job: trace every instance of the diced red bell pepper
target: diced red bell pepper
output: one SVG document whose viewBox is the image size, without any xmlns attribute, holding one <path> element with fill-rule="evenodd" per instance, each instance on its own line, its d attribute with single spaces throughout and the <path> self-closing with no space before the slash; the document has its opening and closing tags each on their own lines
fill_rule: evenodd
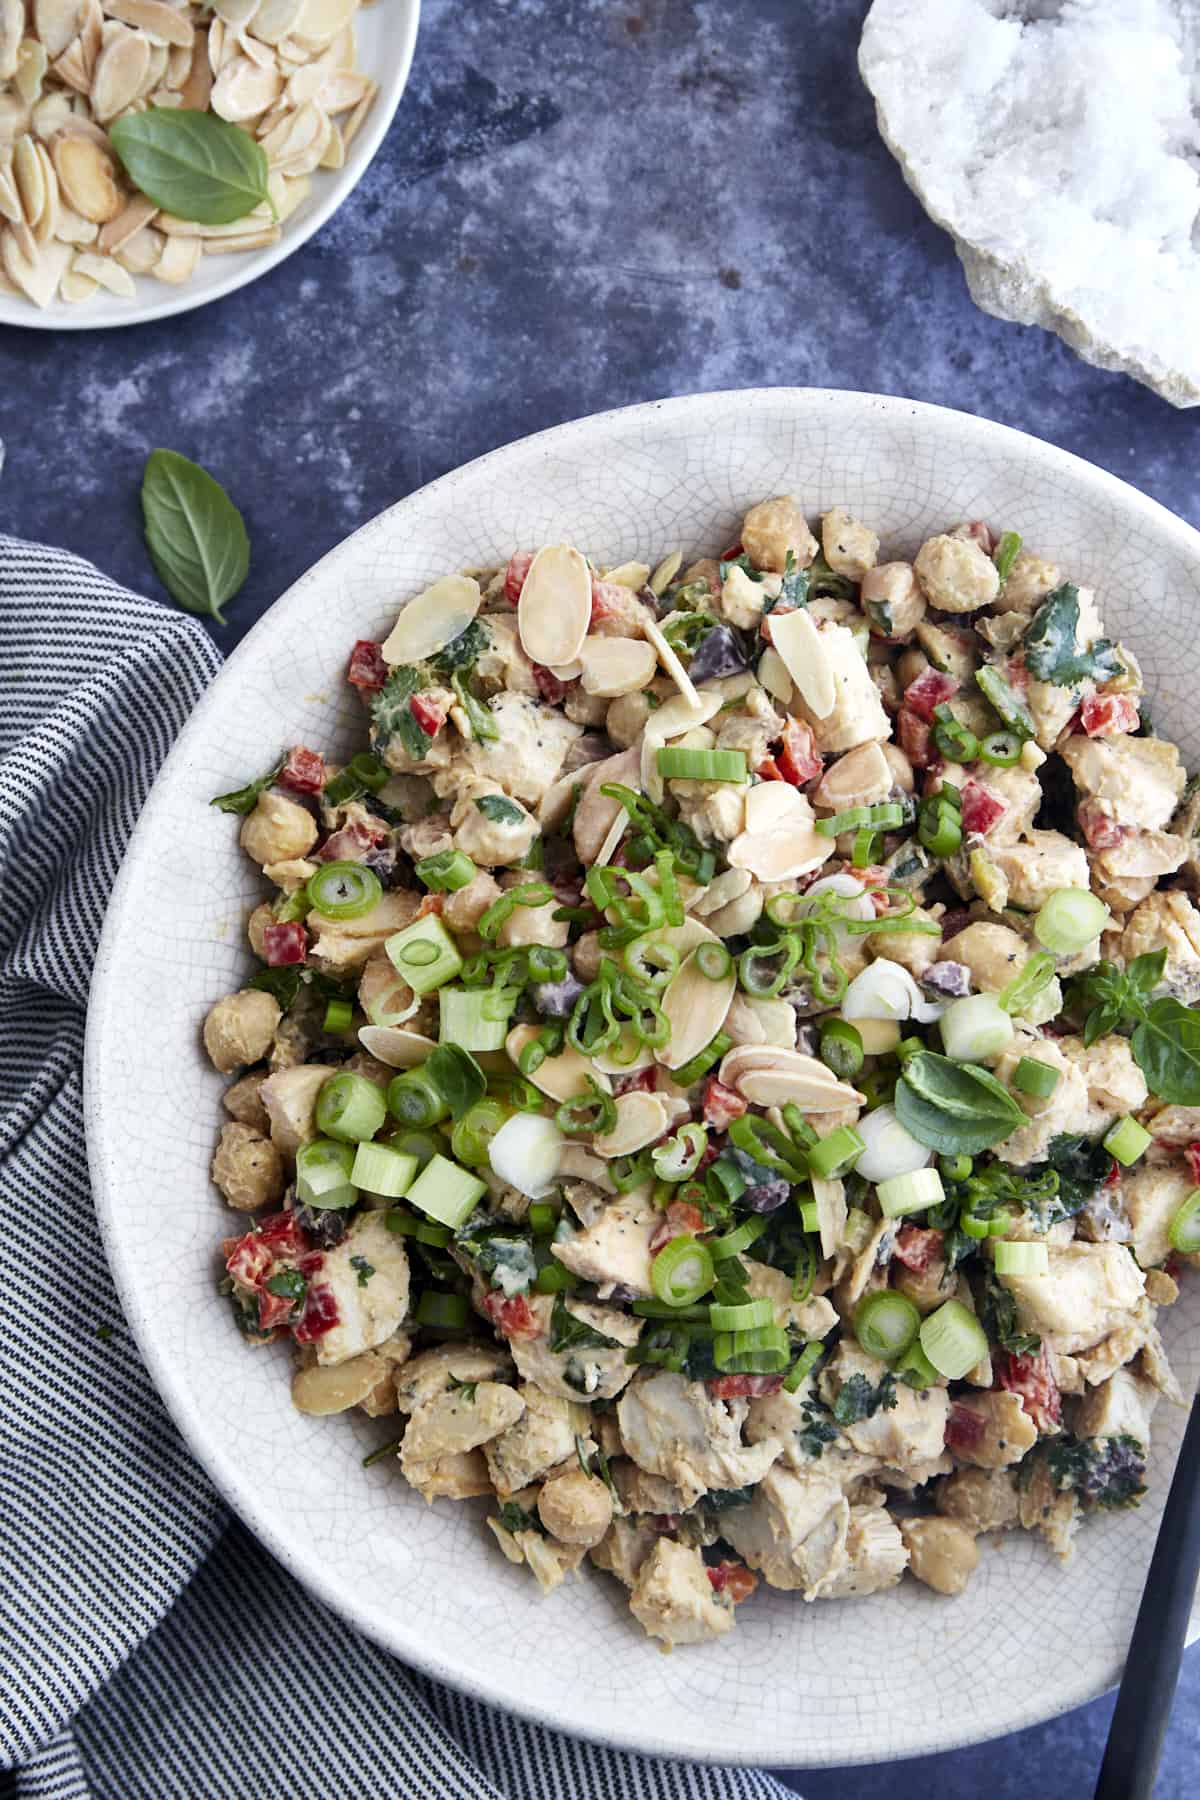
<svg viewBox="0 0 1200 1800">
<path fill-rule="evenodd" d="M 1080 829 L 1089 847 L 1097 851 L 1117 847 L 1129 833 L 1129 828 L 1118 822 L 1103 810 L 1100 804 L 1094 801 L 1084 801 L 1077 807 L 1077 818 Z"/>
<path fill-rule="evenodd" d="M 924 1273 L 943 1252 L 943 1233 L 938 1230 L 907 1224 L 897 1233 L 893 1253 L 894 1257 L 913 1273 Z"/>
<path fill-rule="evenodd" d="M 928 721 L 902 705 L 896 716 L 897 734 L 901 747 L 914 769 L 939 768 L 943 765 L 932 743 L 932 726 Z"/>
<path fill-rule="evenodd" d="M 1195 1142 L 1187 1147 L 1184 1153 L 1187 1161 L 1192 1180 L 1195 1184 L 1200 1185 L 1200 1142 Z"/>
<path fill-rule="evenodd" d="M 982 783 L 970 778 L 965 781 L 962 790 L 962 817 L 964 832 L 985 835 L 1008 811 L 1007 803 Z"/>
<path fill-rule="evenodd" d="M 885 915 L 889 909 L 889 898 L 886 890 L 890 879 L 888 871 L 880 865 L 869 865 L 853 873 L 860 880 L 871 901 L 877 916 Z"/>
<path fill-rule="evenodd" d="M 386 842 L 390 832 L 383 821 L 352 820 L 327 838 L 317 854 L 320 861 L 366 861 L 371 850 Z"/>
<path fill-rule="evenodd" d="M 756 768 L 754 772 L 761 780 L 783 781 L 784 777 L 782 772 L 773 756 L 768 755 Z"/>
<path fill-rule="evenodd" d="M 963 526 L 957 535 L 964 536 L 977 544 L 989 558 L 993 555 L 999 539 L 990 526 L 982 520 L 974 520 Z"/>
<path fill-rule="evenodd" d="M 526 1296 L 522 1295 L 506 1298 L 499 1290 L 488 1293 L 483 1302 L 483 1310 L 499 1332 L 506 1337 L 536 1337 L 541 1335 L 541 1327 Z"/>
<path fill-rule="evenodd" d="M 730 562 L 736 560 L 744 551 L 744 544 L 739 540 L 720 555 L 719 561 Z"/>
<path fill-rule="evenodd" d="M 713 1589 L 736 1605 L 749 1597 L 758 1586 L 757 1577 L 742 1564 L 724 1559 L 720 1564 L 706 1567 L 706 1573 Z"/>
<path fill-rule="evenodd" d="M 1172 1251 L 1163 1265 L 1164 1272 L 1178 1284 L 1181 1280 L 1186 1266 L 1182 1257 L 1178 1252 Z"/>
<path fill-rule="evenodd" d="M 945 1435 L 945 1446 L 955 1452 L 971 1452 L 978 1448 L 986 1433 L 986 1423 L 982 1415 L 966 1405 L 952 1402 L 949 1411 Z"/>
<path fill-rule="evenodd" d="M 445 721 L 445 714 L 440 707 L 420 695 L 414 695 L 409 702 L 410 713 L 425 735 L 431 738 L 435 737 Z"/>
<path fill-rule="evenodd" d="M 307 950 L 307 934 L 304 924 L 299 921 L 268 924 L 263 931 L 265 961 L 270 968 L 305 963 Z"/>
<path fill-rule="evenodd" d="M 1096 695 L 1086 697 L 1081 704 L 1078 715 L 1084 731 L 1091 737 L 1124 735 L 1135 731 L 1139 722 L 1139 711 L 1134 699 L 1126 694 Z"/>
<path fill-rule="evenodd" d="M 269 1245 L 276 1258 L 297 1257 L 310 1250 L 310 1240 L 291 1211 L 283 1211 L 263 1217 L 258 1228 L 258 1235 L 261 1241 Z"/>
<path fill-rule="evenodd" d="M 326 782 L 324 756 L 301 745 L 292 746 L 278 778 L 279 782 L 297 792 L 311 794 L 319 792 Z"/>
<path fill-rule="evenodd" d="M 235 1283 L 244 1288 L 257 1290 L 271 1268 L 275 1259 L 272 1250 L 256 1232 L 250 1232 L 235 1240 L 225 1263 L 226 1270 Z"/>
<path fill-rule="evenodd" d="M 618 583 L 607 582 L 593 575 L 591 587 L 592 596 L 591 621 L 592 627 L 602 621 L 631 614 L 633 597 L 631 590 Z"/>
<path fill-rule="evenodd" d="M 783 1374 L 769 1375 L 732 1374 L 710 1378 L 706 1384 L 709 1393 L 715 1398 L 763 1397 L 773 1395 L 781 1390 L 783 1379 Z"/>
<path fill-rule="evenodd" d="M 1113 1189 L 1120 1185 L 1122 1171 L 1121 1166 L 1114 1157 L 1111 1162 L 1109 1170 L 1102 1184 L 1105 1189 Z"/>
<path fill-rule="evenodd" d="M 931 724 L 935 708 L 949 701 L 958 690 L 960 685 L 957 679 L 943 672 L 931 668 L 926 670 L 904 690 L 902 708 Z"/>
<path fill-rule="evenodd" d="M 567 684 L 555 675 L 548 667 L 536 663 L 532 665 L 533 676 L 541 698 L 547 705 L 557 705 L 561 703 L 567 691 Z"/>
<path fill-rule="evenodd" d="M 334 1291 L 327 1286 L 310 1284 L 301 1316 L 293 1328 L 293 1337 L 297 1343 L 313 1342 L 339 1324 L 340 1317 Z"/>
<path fill-rule="evenodd" d="M 704 1217 L 698 1208 L 687 1202 L 674 1200 L 669 1203 L 663 1216 L 656 1225 L 649 1242 L 650 1255 L 655 1255 L 668 1243 L 677 1237 L 697 1234 L 704 1229 Z"/>
<path fill-rule="evenodd" d="M 1047 1353 L 1043 1348 L 1034 1354 L 999 1353 L 996 1360 L 996 1375 L 1000 1386 L 1007 1391 L 1017 1394 L 1025 1411 L 1041 1432 L 1053 1431 L 1062 1421 L 1062 1406 L 1060 1390 L 1051 1370 Z"/>
<path fill-rule="evenodd" d="M 516 552 L 510 559 L 505 572 L 504 590 L 506 599 L 514 608 L 518 605 L 522 589 L 534 556 L 535 552 Z"/>
<path fill-rule="evenodd" d="M 800 787 L 823 773 L 823 760 L 817 749 L 812 729 L 804 722 L 789 718 L 782 733 L 782 746 L 775 759 L 785 781 Z"/>
<path fill-rule="evenodd" d="M 296 1265 L 299 1270 L 306 1278 L 310 1278 L 323 1268 L 325 1260 L 324 1252 L 319 1250 L 312 1250 L 301 1256 Z"/>
<path fill-rule="evenodd" d="M 348 682 L 363 691 L 379 691 L 385 684 L 390 670 L 382 655 L 381 646 L 372 640 L 358 640 L 354 646 L 347 674 Z"/>
<path fill-rule="evenodd" d="M 747 1103 L 736 1091 L 722 1083 L 715 1075 L 708 1079 L 704 1092 L 703 1105 L 704 1122 L 718 1132 L 726 1131 L 730 1123 L 747 1112 Z"/>
<path fill-rule="evenodd" d="M 441 893 L 430 893 L 423 897 L 416 913 L 416 919 L 432 915 L 441 915 L 443 911 L 445 902 L 445 895 Z"/>
<path fill-rule="evenodd" d="M 258 1297 L 258 1327 L 260 1331 L 271 1331 L 287 1324 L 297 1303 L 290 1296 L 278 1295 L 262 1290 Z"/>
<path fill-rule="evenodd" d="M 634 1074 L 613 1078 L 613 1092 L 616 1097 L 635 1091 L 648 1092 L 655 1092 L 657 1083 L 657 1064 L 652 1064 Z"/>
</svg>

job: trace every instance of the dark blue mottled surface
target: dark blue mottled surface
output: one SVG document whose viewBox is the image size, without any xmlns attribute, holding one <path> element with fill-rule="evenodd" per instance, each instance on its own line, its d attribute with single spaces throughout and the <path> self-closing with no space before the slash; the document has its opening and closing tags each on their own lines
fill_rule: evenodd
<svg viewBox="0 0 1200 1800">
<path fill-rule="evenodd" d="M 192 316 L 133 331 L 66 336 L 0 331 L 0 428 L 7 442 L 0 520 L 6 529 L 78 550 L 129 584 L 157 592 L 141 546 L 136 492 L 146 451 L 167 444 L 200 460 L 224 481 L 247 515 L 255 549 L 251 577 L 219 639 L 225 648 L 297 575 L 345 534 L 405 492 L 486 449 L 557 421 L 644 398 L 729 386 L 810 383 L 908 394 L 1009 422 L 1093 459 L 1200 524 L 1199 413 L 1178 413 L 1132 382 L 1087 368 L 1055 339 L 988 319 L 972 306 L 949 241 L 925 219 L 880 142 L 854 60 L 865 0 L 428 0 L 412 84 L 386 145 L 356 194 L 316 240 L 257 285 Z M 1093 1780 L 1109 1710 L 1106 1701 L 997 1745 L 884 1769 L 805 1776 L 810 1799 L 902 1800 L 1086 1796 Z M 1200 1660 L 1189 1663 L 1159 1792 L 1167 1800 L 1189 1794 L 1200 1745 Z"/>
</svg>

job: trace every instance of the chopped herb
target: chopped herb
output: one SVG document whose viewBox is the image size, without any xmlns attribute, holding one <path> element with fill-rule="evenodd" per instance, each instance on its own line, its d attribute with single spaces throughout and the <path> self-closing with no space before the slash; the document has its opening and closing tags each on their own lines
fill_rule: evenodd
<svg viewBox="0 0 1200 1800">
<path fill-rule="evenodd" d="M 540 1519 L 535 1511 L 526 1509 L 513 1501 L 506 1501 L 501 1504 L 498 1510 L 498 1520 L 502 1527 L 511 1534 L 532 1530 L 541 1532 L 542 1528 Z"/>
<path fill-rule="evenodd" d="M 396 1438 L 381 1445 L 364 1457 L 361 1464 L 362 1468 L 368 1468 L 387 1457 L 395 1455 L 401 1449 L 402 1439 Z"/>
<path fill-rule="evenodd" d="M 1042 1452 L 1048 1472 L 1058 1492 L 1075 1491 L 1086 1506 L 1116 1509 L 1135 1504 L 1146 1490 L 1143 1478 L 1146 1466 L 1145 1447 L 1127 1433 L 1109 1437 L 1079 1439 L 1069 1436 L 1057 1437 L 1046 1443 Z"/>
<path fill-rule="evenodd" d="M 1046 1158 L 1048 1168 L 1058 1174 L 1057 1190 L 1049 1204 L 1035 1207 L 1043 1230 L 1073 1216 L 1090 1201 L 1109 1176 L 1114 1161 L 1101 1141 L 1061 1133 L 1050 1141 Z"/>
<path fill-rule="evenodd" d="M 470 689 L 466 672 L 457 669 L 451 676 L 451 685 L 467 718 L 474 740 L 478 742 L 499 740 L 500 732 L 494 714 Z"/>
<path fill-rule="evenodd" d="M 350 1255 L 350 1265 L 357 1271 L 357 1284 L 360 1288 L 366 1286 L 376 1271 L 366 1258 L 360 1255 Z"/>
<path fill-rule="evenodd" d="M 750 1503 L 755 1495 L 753 1485 L 727 1490 L 711 1490 L 704 1496 L 704 1506 L 713 1511 L 720 1512 Z"/>
<path fill-rule="evenodd" d="M 552 1353 L 589 1348 L 616 1348 L 617 1341 L 601 1333 L 581 1319 L 577 1318 L 567 1310 L 562 1293 L 556 1296 L 551 1318 L 549 1346 Z"/>
<path fill-rule="evenodd" d="M 449 1378 L 449 1390 L 461 1393 L 465 1402 L 471 1404 L 475 1403 L 477 1391 L 477 1381 L 464 1381 L 451 1374 Z"/>
<path fill-rule="evenodd" d="M 1041 1348 L 1040 1335 L 1020 1331 L 1016 1300 L 989 1272 L 979 1304 L 979 1318 L 990 1340 L 1013 1354 L 1034 1354 Z"/>
<path fill-rule="evenodd" d="M 424 761 L 431 738 L 411 712 L 411 698 L 420 691 L 423 684 L 420 671 L 412 666 L 402 666 L 394 669 L 372 703 L 372 713 L 376 748 L 385 750 L 393 737 L 398 738 L 408 757 L 415 762 Z"/>
<path fill-rule="evenodd" d="M 490 1285 L 501 1290 L 508 1299 L 527 1292 L 538 1272 L 532 1238 L 502 1226 L 492 1226 L 485 1223 L 472 1229 L 470 1224 L 456 1240 L 456 1248 L 470 1259 L 479 1273 L 488 1278 Z"/>
<path fill-rule="evenodd" d="M 840 1434 L 837 1427 L 832 1421 L 828 1408 L 815 1397 L 808 1397 L 802 1404 L 801 1410 L 806 1424 L 796 1433 L 797 1443 L 807 1456 L 815 1461 L 822 1456 L 825 1446 L 836 1441 Z"/>
<path fill-rule="evenodd" d="M 491 822 L 501 824 L 519 824 L 527 817 L 522 808 L 510 799 L 502 795 L 488 794 L 476 799 L 475 804 L 479 811 Z"/>
<path fill-rule="evenodd" d="M 211 805 L 224 812 L 244 816 L 253 811 L 261 795 L 274 784 L 283 768 L 287 758 L 280 758 L 278 762 L 265 774 L 241 788 L 215 797 L 210 801 Z"/>
<path fill-rule="evenodd" d="M 854 1373 L 842 1386 L 832 1407 L 832 1415 L 838 1425 L 847 1426 L 872 1417 L 879 1410 L 893 1410 L 897 1404 L 896 1379 L 890 1370 L 885 1372 L 877 1386 L 873 1386 L 863 1373 Z"/>
<path fill-rule="evenodd" d="M 1064 686 L 1089 678 L 1104 682 L 1121 672 L 1122 666 L 1111 641 L 1098 638 L 1088 650 L 1077 650 L 1076 639 L 1080 611 L 1078 587 L 1067 581 L 1049 594 L 1038 609 L 1023 641 L 1024 665 L 1035 679 Z"/>
<path fill-rule="evenodd" d="M 430 667 L 440 675 L 444 677 L 473 666 L 490 647 L 492 640 L 491 631 L 484 621 L 476 618 L 459 635 L 429 659 Z"/>
<path fill-rule="evenodd" d="M 307 1281 L 298 1269 L 284 1269 L 270 1276 L 265 1285 L 268 1292 L 277 1297 L 287 1298 L 298 1304 L 304 1300 L 307 1292 Z M 351 1261 L 362 1261 L 354 1257 Z"/>
<path fill-rule="evenodd" d="M 721 560 L 718 565 L 719 579 L 724 584 L 730 571 L 735 568 L 741 569 L 749 578 L 757 582 L 761 582 L 764 574 L 758 570 L 752 562 L 747 554 L 743 552 L 736 557 L 729 560 Z"/>
</svg>

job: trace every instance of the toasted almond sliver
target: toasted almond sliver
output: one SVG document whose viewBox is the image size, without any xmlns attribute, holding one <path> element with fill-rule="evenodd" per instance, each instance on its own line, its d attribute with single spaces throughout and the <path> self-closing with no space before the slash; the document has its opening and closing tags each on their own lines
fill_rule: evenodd
<svg viewBox="0 0 1200 1800">
<path fill-rule="evenodd" d="M 213 86 L 210 103 L 212 111 L 227 122 L 242 123 L 256 119 L 276 102 L 282 89 L 281 76 L 275 67 L 261 68 L 247 56 L 239 56 L 224 67 Z"/>
<path fill-rule="evenodd" d="M 828 1086 L 793 1070 L 777 1070 L 762 1068 L 745 1070 L 736 1083 L 736 1090 L 753 1105 L 772 1106 L 793 1103 L 804 1113 L 839 1111 L 863 1104 L 863 1096 L 853 1089 L 836 1082 Z"/>
<path fill-rule="evenodd" d="M 123 198 L 118 186 L 116 165 L 112 157 L 89 137 L 82 134 L 68 132 L 58 137 L 52 145 L 53 162 L 63 193 L 73 210 L 83 218 L 102 224 L 117 220 L 123 211 Z M 136 229 L 147 220 L 142 217 L 132 229 Z"/>
<path fill-rule="evenodd" d="M 694 707 L 699 705 L 699 696 L 680 660 L 655 621 L 647 618 L 644 625 L 645 635 L 654 647 L 659 660 L 667 674 L 674 680 L 682 696 Z"/>
<path fill-rule="evenodd" d="M 116 259 L 124 269 L 135 275 L 150 274 L 156 266 L 165 248 L 166 240 L 154 227 L 143 227 L 130 238 L 116 253 Z"/>
<path fill-rule="evenodd" d="M 85 302 L 93 297 L 98 290 L 98 283 L 90 277 L 81 274 L 74 270 L 68 270 L 61 279 L 59 286 L 59 296 L 65 302 L 73 304 Z"/>
<path fill-rule="evenodd" d="M 611 1084 L 607 1075 L 596 1067 L 592 1060 L 569 1047 L 555 1056 L 546 1058 L 529 1079 L 539 1090 L 560 1101 L 587 1095 L 589 1076 L 606 1093 L 611 1091 Z M 510 1059 L 516 1063 L 521 1051 L 537 1034 L 537 1027 L 519 1024 L 508 1033 L 505 1046 Z"/>
<path fill-rule="evenodd" d="M 736 971 L 732 961 L 726 975 L 716 979 L 706 976 L 696 964 L 696 951 L 692 950 L 664 989 L 660 1005 L 671 1026 L 671 1035 L 666 1045 L 655 1054 L 668 1069 L 678 1069 L 708 1045 L 720 1030 L 736 987 Z M 693 920 L 694 929 L 704 932 L 704 939 L 719 945 L 720 939 Z"/>
<path fill-rule="evenodd" d="M 139 94 L 150 66 L 151 48 L 149 40 L 121 27 L 122 36 L 111 38 L 101 51 L 91 83 L 91 106 L 95 118 L 102 123 L 113 119 L 126 109 Z"/>
<path fill-rule="evenodd" d="M 91 85 L 92 77 L 81 38 L 76 38 L 52 65 L 53 72 L 63 83 L 82 95 L 88 96 Z"/>
<path fill-rule="evenodd" d="M 616 1121 L 611 1131 L 592 1140 L 598 1154 L 607 1158 L 631 1154 L 658 1140 L 667 1131 L 669 1123 L 666 1107 L 658 1095 L 638 1090 L 632 1090 L 619 1096 L 615 1101 Z"/>
<path fill-rule="evenodd" d="M 23 248 L 21 228 L 9 226 L 4 232 L 0 255 L 6 275 L 39 310 L 49 306 L 70 263 L 72 254 L 71 246 L 54 242 L 38 247 L 26 231 Z"/>
<path fill-rule="evenodd" d="M 37 144 L 33 137 L 27 134 L 19 138 L 14 148 L 12 167 L 24 219 L 31 230 L 35 230 L 43 215 L 47 199 L 44 166 L 37 152 Z"/>
<path fill-rule="evenodd" d="M 76 272 L 90 276 L 111 293 L 119 297 L 131 299 L 136 297 L 135 285 L 128 271 L 113 259 L 87 252 L 77 255 L 75 262 Z"/>
<path fill-rule="evenodd" d="M 48 64 L 45 46 L 33 39 L 25 39 L 20 46 L 15 81 L 17 91 L 26 103 L 32 106 L 40 100 Z"/>
<path fill-rule="evenodd" d="M 382 647 L 383 659 L 392 666 L 421 661 L 435 654 L 464 632 L 477 615 L 482 599 L 479 584 L 472 578 L 460 575 L 441 577 L 401 608 L 395 625 Z"/>
<path fill-rule="evenodd" d="M 14 224 L 24 224 L 24 215 L 9 152 L 6 161 L 4 152 L 0 149 L 0 220 L 6 220 Z"/>
<path fill-rule="evenodd" d="M 378 89 L 373 82 L 369 92 L 359 103 L 340 129 L 344 147 L 348 149 L 356 136 L 372 104 Z"/>
<path fill-rule="evenodd" d="M 140 194 L 134 196 L 117 216 L 112 218 L 100 231 L 98 247 L 102 255 L 112 255 L 125 246 L 134 235 L 156 218 L 158 210 L 148 198 Z"/>
<path fill-rule="evenodd" d="M 103 0 L 105 12 L 110 16 L 148 34 L 165 46 L 176 46 L 190 50 L 194 41 L 194 28 L 187 13 L 176 7 L 165 4 L 163 0 Z"/>
<path fill-rule="evenodd" d="M 47 148 L 38 142 L 34 148 L 40 165 L 44 192 L 43 207 L 36 233 L 39 243 L 45 243 L 58 234 L 59 220 L 62 208 L 59 183 Z"/>
<path fill-rule="evenodd" d="M 389 1373 L 389 1365 L 384 1357 L 370 1349 L 343 1362 L 330 1365 L 315 1365 L 297 1370 L 291 1381 L 291 1399 L 297 1410 L 307 1415 L 326 1416 L 345 1411 L 361 1403 Z"/>
<path fill-rule="evenodd" d="M 172 285 L 181 285 L 193 276 L 207 245 L 195 238 L 172 237 L 166 240 L 163 251 L 152 272 L 156 279 Z"/>
<path fill-rule="evenodd" d="M 568 664 L 578 656 L 590 625 L 592 598 L 591 573 L 585 558 L 572 546 L 561 544 L 542 547 L 533 558 L 518 601 L 518 629 L 523 649 L 533 662 L 548 666 Z"/>
<path fill-rule="evenodd" d="M 657 668 L 657 660 L 652 646 L 643 639 L 597 636 L 586 637 L 579 653 L 583 688 L 587 693 L 600 697 L 613 698 L 639 691 L 650 685 Z"/>
<path fill-rule="evenodd" d="M 24 39 L 25 15 L 23 0 L 0 0 L 0 81 L 10 81 L 17 73 L 21 60 Z"/>
<path fill-rule="evenodd" d="M 101 233 L 99 226 L 95 222 L 84 219 L 68 206 L 60 206 L 56 235 L 61 241 L 82 249 L 97 244 Z"/>
<path fill-rule="evenodd" d="M 621 806 L 617 812 L 596 857 L 596 866 L 603 867 L 610 863 L 629 825 L 629 815 L 625 807 Z"/>
<path fill-rule="evenodd" d="M 771 615 L 770 622 L 772 644 L 806 705 L 817 718 L 826 718 L 833 711 L 836 701 L 836 686 L 830 661 L 812 616 L 806 607 L 800 607 L 789 613 Z"/>
<path fill-rule="evenodd" d="M 249 235 L 206 237 L 202 240 L 203 253 L 210 255 L 238 253 L 268 247 L 280 241 L 282 234 L 278 227 L 271 226 Z"/>
<path fill-rule="evenodd" d="M 689 909 L 698 917 L 703 918 L 742 897 L 750 888 L 753 879 L 748 871 L 731 867 L 716 878 L 705 888 L 699 890 Z"/>
<path fill-rule="evenodd" d="M 435 1042 L 419 1033 L 392 1026 L 364 1026 L 359 1029 L 359 1040 L 365 1050 L 379 1061 L 396 1068 L 407 1069 L 420 1066 L 437 1046 Z"/>
<path fill-rule="evenodd" d="M 94 74 L 103 43 L 104 23 L 101 0 L 83 0 L 79 36 L 82 57 L 90 79 Z"/>
<path fill-rule="evenodd" d="M 33 21 L 36 34 L 51 59 L 59 57 L 76 38 L 79 32 L 82 10 L 80 0 L 34 0 Z"/>
<path fill-rule="evenodd" d="M 250 238 L 259 234 L 270 223 L 268 211 L 260 206 L 253 213 L 224 225 L 205 225 L 165 212 L 157 214 L 156 225 L 166 236 L 173 237 L 231 240 L 240 237 Z"/>
<path fill-rule="evenodd" d="M 299 21 L 304 8 L 305 0 L 261 0 L 253 16 L 252 27 L 254 36 L 266 45 L 276 46 L 291 33 Z"/>
</svg>

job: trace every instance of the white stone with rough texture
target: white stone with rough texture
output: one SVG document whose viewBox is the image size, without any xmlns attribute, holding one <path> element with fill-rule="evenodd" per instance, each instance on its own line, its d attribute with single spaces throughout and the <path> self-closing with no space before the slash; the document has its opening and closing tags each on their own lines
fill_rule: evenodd
<svg viewBox="0 0 1200 1800">
<path fill-rule="evenodd" d="M 1129 373 L 1180 408 L 1200 404 L 1200 11 L 1197 0 L 875 0 L 864 28 L 858 61 L 875 100 L 881 133 L 931 217 L 953 234 L 973 298 L 989 314 L 1053 331 L 1094 366 Z"/>
<path fill-rule="evenodd" d="M 603 563 L 713 554 L 737 538 L 744 510 L 764 496 L 796 492 L 811 517 L 841 503 L 881 533 L 886 555 L 911 557 L 928 534 L 973 517 L 1015 530 L 1097 592 L 1108 626 L 1138 650 L 1156 723 L 1200 757 L 1199 536 L 1145 496 L 1067 454 L 985 421 L 890 397 L 781 389 L 698 396 L 601 415 L 516 443 L 435 482 L 372 521 L 310 571 L 249 634 L 195 711 L 148 800 L 117 883 L 95 969 L 86 1060 L 89 1153 L 101 1223 L 123 1304 L 149 1368 L 179 1426 L 229 1502 L 283 1564 L 354 1625 L 408 1661 L 481 1696 L 580 1734 L 683 1757 L 777 1765 L 861 1763 L 948 1748 L 1028 1725 L 1094 1697 L 1118 1676 L 1182 1429 L 1182 1410 L 1163 1404 L 1156 1417 L 1151 1496 L 1139 1511 L 1090 1522 L 1068 1569 L 1025 1533 L 987 1547 L 968 1593 L 951 1603 L 909 1580 L 884 1596 L 809 1604 L 760 1588 L 722 1644 L 663 1656 L 630 1619 L 625 1590 L 588 1569 L 544 1601 L 527 1573 L 502 1560 L 482 1523 L 483 1503 L 426 1505 L 386 1462 L 362 1469 L 362 1453 L 394 1436 L 394 1420 L 308 1418 L 289 1404 L 287 1348 L 246 1349 L 216 1288 L 220 1239 L 231 1221 L 208 1177 L 223 1084 L 202 1054 L 199 1031 L 211 1001 L 237 986 L 249 968 L 242 921 L 260 893 L 257 872 L 237 847 L 237 822 L 207 803 L 269 765 L 283 746 L 362 747 L 363 711 L 343 677 L 352 641 L 388 630 L 398 603 L 449 570 L 498 564 L 516 547 L 571 540 Z M 1200 1368 L 1200 1295 L 1163 1315 L 1172 1354 L 1189 1393 Z"/>
</svg>

